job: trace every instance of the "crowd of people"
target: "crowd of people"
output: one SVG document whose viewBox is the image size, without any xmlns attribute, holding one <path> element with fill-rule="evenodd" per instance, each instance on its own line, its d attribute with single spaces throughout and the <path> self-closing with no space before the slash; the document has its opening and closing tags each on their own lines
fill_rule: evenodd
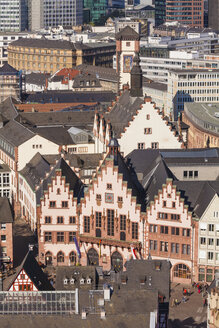
<svg viewBox="0 0 219 328">
<path fill-rule="evenodd" d="M 197 289 L 198 294 L 199 294 L 202 296 L 203 300 L 203 307 L 207 306 L 207 292 L 208 284 L 202 284 L 193 282 L 192 287 L 192 292 L 190 288 L 183 287 L 182 289 L 182 293 L 183 295 L 181 300 L 176 299 L 178 298 L 173 299 L 172 305 L 175 306 L 179 305 L 181 303 L 186 303 L 189 299 L 190 296 L 194 293 L 194 289 Z"/>
</svg>

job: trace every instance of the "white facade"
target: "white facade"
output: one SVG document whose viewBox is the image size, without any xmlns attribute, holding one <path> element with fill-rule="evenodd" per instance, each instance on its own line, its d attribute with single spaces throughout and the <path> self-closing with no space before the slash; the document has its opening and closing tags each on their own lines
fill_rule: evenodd
<svg viewBox="0 0 219 328">
<path fill-rule="evenodd" d="M 158 112 L 154 104 L 150 102 L 147 102 L 142 105 L 142 107 L 133 118 L 129 125 L 126 129 L 118 140 L 120 147 L 121 152 L 123 152 L 125 156 L 135 149 L 158 148 L 162 148 L 177 149 L 182 148 L 182 143 L 178 139 L 162 117 Z"/>
<path fill-rule="evenodd" d="M 200 266 L 217 267 L 219 270 L 219 197 L 216 193 L 215 195 L 207 208 L 201 217 L 199 223 L 199 238 L 198 263 Z"/>
</svg>

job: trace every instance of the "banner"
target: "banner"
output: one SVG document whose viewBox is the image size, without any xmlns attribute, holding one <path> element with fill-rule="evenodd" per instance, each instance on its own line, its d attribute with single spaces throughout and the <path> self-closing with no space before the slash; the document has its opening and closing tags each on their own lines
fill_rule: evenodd
<svg viewBox="0 0 219 328">
<path fill-rule="evenodd" d="M 77 240 L 76 236 L 74 236 L 74 240 L 77 251 L 78 257 L 81 258 L 81 254 L 79 246 Z"/>
</svg>

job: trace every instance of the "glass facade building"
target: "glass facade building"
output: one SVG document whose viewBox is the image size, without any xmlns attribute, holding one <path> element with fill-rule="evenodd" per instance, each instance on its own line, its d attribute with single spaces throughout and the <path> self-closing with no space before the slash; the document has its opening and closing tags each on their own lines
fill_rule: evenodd
<svg viewBox="0 0 219 328">
<path fill-rule="evenodd" d="M 86 8 L 90 9 L 90 22 L 97 23 L 101 20 L 100 19 L 106 15 L 108 7 L 108 3 L 107 0 L 84 0 L 84 8 Z"/>
<path fill-rule="evenodd" d="M 12 31 L 16 31 L 17 32 L 26 30 L 28 26 L 27 2 L 27 1 L 28 0 L 0 0 L 0 32 Z"/>
</svg>

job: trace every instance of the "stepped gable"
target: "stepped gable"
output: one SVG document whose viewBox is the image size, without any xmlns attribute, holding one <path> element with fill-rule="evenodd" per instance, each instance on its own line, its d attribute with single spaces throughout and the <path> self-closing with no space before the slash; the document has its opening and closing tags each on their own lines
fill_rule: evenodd
<svg viewBox="0 0 219 328">
<path fill-rule="evenodd" d="M 37 205 L 38 204 L 40 204 L 40 200 L 44 195 L 44 191 L 47 191 L 49 185 L 56 176 L 56 171 L 61 171 L 61 175 L 65 178 L 65 183 L 70 185 L 69 186 L 69 190 L 73 191 L 73 195 L 79 199 L 82 195 L 83 189 L 83 185 L 81 181 L 70 167 L 63 158 L 60 158 L 54 167 L 52 167 L 50 172 L 39 187 L 36 192 Z"/>
<path fill-rule="evenodd" d="M 33 190 L 35 190 L 36 185 L 39 185 L 42 178 L 43 179 L 45 177 L 46 173 L 50 171 L 50 165 L 48 161 L 46 161 L 44 157 L 38 152 L 31 160 L 29 163 L 27 163 L 25 167 L 19 172 L 26 180 L 29 185 L 32 189 Z"/>
<path fill-rule="evenodd" d="M 50 291 L 54 290 L 54 289 L 47 278 L 47 277 L 40 267 L 33 255 L 32 251 L 28 251 L 28 252 L 21 264 L 16 270 L 16 274 L 11 277 L 7 282 L 7 285 L 4 285 L 4 290 L 9 290 L 18 277 L 23 269 L 29 278 L 33 283 L 38 291 Z"/>
<path fill-rule="evenodd" d="M 109 119 L 112 126 L 113 131 L 116 138 L 120 137 L 121 133 L 123 133 L 125 128 L 128 127 L 129 123 L 133 118 L 134 115 L 136 115 L 136 111 L 140 110 L 141 105 L 144 103 L 144 99 L 137 97 L 138 98 L 131 97 L 129 90 L 125 90 L 119 98 L 109 113 L 105 114 L 105 119 Z"/>
<path fill-rule="evenodd" d="M 158 191 L 162 189 L 162 185 L 165 184 L 167 179 L 177 180 L 176 179 L 176 178 L 166 165 L 164 160 L 162 158 L 158 164 L 157 164 L 155 168 L 151 173 L 152 173 L 150 177 L 146 176 L 142 182 L 142 184 L 146 192 L 146 194 L 147 206 L 152 200 L 153 202 L 154 198 L 158 193 Z"/>
<path fill-rule="evenodd" d="M 130 189 L 132 193 L 132 196 L 136 197 L 136 204 L 142 205 L 141 206 L 141 211 L 145 211 L 146 207 L 145 206 L 145 195 L 144 190 L 139 182 L 135 172 L 134 171 L 131 167 L 129 167 L 127 163 L 119 151 L 116 157 L 117 158 L 112 158 L 109 153 L 107 155 L 103 161 L 99 169 L 100 172 L 102 168 L 102 166 L 108 165 L 105 163 L 109 160 L 113 160 L 113 166 L 118 168 L 118 174 L 122 174 L 123 180 L 127 182 L 127 189 Z"/>
</svg>

